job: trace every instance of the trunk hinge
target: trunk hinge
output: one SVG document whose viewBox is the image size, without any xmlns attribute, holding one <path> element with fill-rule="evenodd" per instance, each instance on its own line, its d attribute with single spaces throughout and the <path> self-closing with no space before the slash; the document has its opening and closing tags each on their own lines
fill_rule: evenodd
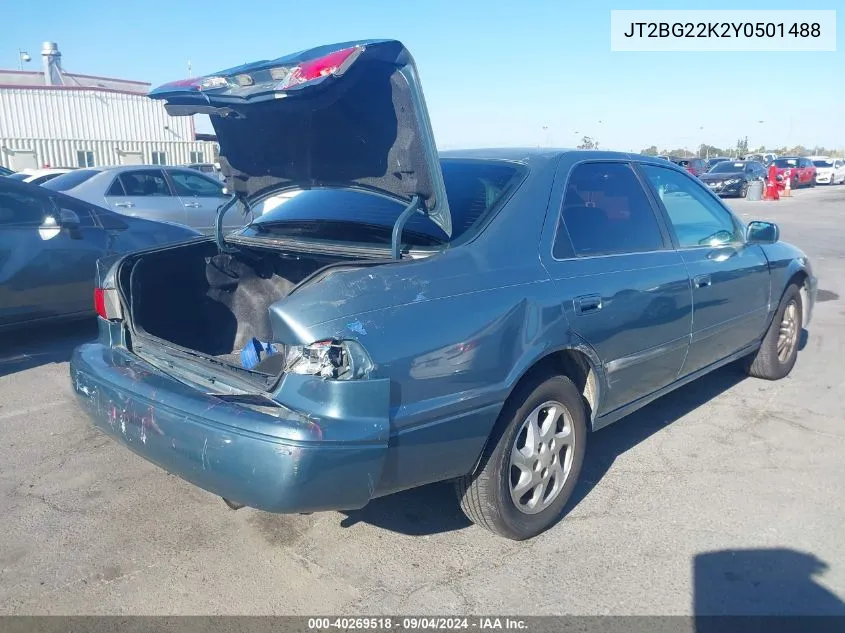
<svg viewBox="0 0 845 633">
<path fill-rule="evenodd" d="M 420 196 L 416 195 L 411 199 L 409 204 L 400 215 L 397 219 L 394 225 L 392 235 L 392 241 L 391 250 L 393 259 L 401 259 L 401 236 L 405 225 L 412 215 L 416 212 L 420 210 Z"/>
<path fill-rule="evenodd" d="M 226 244 L 223 238 L 223 218 L 226 212 L 240 200 L 245 207 L 245 216 L 248 212 L 249 208 L 245 200 L 236 194 L 233 194 L 231 198 L 217 209 L 215 232 L 215 240 L 219 250 L 224 253 L 233 253 L 237 251 L 237 248 L 230 247 Z"/>
</svg>

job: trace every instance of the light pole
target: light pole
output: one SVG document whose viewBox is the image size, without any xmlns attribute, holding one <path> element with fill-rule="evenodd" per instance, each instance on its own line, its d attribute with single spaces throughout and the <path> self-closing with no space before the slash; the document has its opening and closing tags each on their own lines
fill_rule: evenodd
<svg viewBox="0 0 845 633">
<path fill-rule="evenodd" d="M 31 57 L 28 52 L 18 48 L 18 60 L 19 70 L 23 71 L 23 65 L 26 61 L 27 63 L 31 61 Z"/>
</svg>

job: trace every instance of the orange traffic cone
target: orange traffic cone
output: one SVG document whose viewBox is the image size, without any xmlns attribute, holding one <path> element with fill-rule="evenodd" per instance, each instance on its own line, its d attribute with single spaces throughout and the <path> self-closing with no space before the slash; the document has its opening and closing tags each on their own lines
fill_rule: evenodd
<svg viewBox="0 0 845 633">
<path fill-rule="evenodd" d="M 791 197 L 791 177 L 785 179 L 784 188 L 784 197 Z"/>
</svg>

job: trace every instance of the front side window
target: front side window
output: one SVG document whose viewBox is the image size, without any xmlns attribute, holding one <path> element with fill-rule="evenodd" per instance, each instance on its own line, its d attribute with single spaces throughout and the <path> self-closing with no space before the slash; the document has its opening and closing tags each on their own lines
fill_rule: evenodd
<svg viewBox="0 0 845 633">
<path fill-rule="evenodd" d="M 119 176 L 120 185 L 124 191 L 123 195 L 139 197 L 154 197 L 171 196 L 171 191 L 162 171 L 158 170 L 139 170 L 122 173 Z M 112 191 L 117 186 L 113 184 L 108 194 L 113 196 Z M 122 195 L 118 193 L 116 195 Z"/>
<path fill-rule="evenodd" d="M 70 198 L 62 198 L 54 197 L 53 201 L 56 207 L 61 211 L 69 211 L 76 215 L 79 219 L 81 227 L 91 228 L 96 226 L 93 217 L 93 213 L 90 207 L 84 203 Z"/>
<path fill-rule="evenodd" d="M 637 177 L 629 165 L 624 163 L 605 163 L 597 162 L 578 165 L 573 169 L 568 182 L 561 215 L 562 224 L 566 229 L 571 243 L 566 244 L 567 235 L 559 230 L 554 245 L 554 257 L 565 258 L 571 250 L 576 256 L 584 256 L 652 251 L 664 248 L 662 235 L 651 204 Z"/>
<path fill-rule="evenodd" d="M 221 184 L 211 180 L 198 174 L 181 171 L 169 171 L 177 195 L 182 196 L 213 197 L 223 197 Z"/>
<path fill-rule="evenodd" d="M 17 191 L 13 189 L 0 189 L 0 227 L 6 228 L 29 227 L 37 227 L 41 225 L 47 213 L 46 201 L 27 192 Z"/>
<path fill-rule="evenodd" d="M 742 232 L 730 213 L 695 179 L 678 171 L 651 165 L 641 165 L 642 170 L 656 193 L 664 205 L 681 247 L 717 246 L 742 241 Z"/>
</svg>

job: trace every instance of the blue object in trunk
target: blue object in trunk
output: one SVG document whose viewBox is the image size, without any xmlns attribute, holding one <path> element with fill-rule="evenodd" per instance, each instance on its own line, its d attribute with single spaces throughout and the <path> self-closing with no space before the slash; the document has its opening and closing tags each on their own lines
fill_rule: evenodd
<svg viewBox="0 0 845 633">
<path fill-rule="evenodd" d="M 266 357 L 272 356 L 278 351 L 272 343 L 263 343 L 256 338 L 252 338 L 240 353 L 242 366 L 246 369 L 254 369 L 262 359 L 262 354 L 266 354 Z"/>
</svg>

